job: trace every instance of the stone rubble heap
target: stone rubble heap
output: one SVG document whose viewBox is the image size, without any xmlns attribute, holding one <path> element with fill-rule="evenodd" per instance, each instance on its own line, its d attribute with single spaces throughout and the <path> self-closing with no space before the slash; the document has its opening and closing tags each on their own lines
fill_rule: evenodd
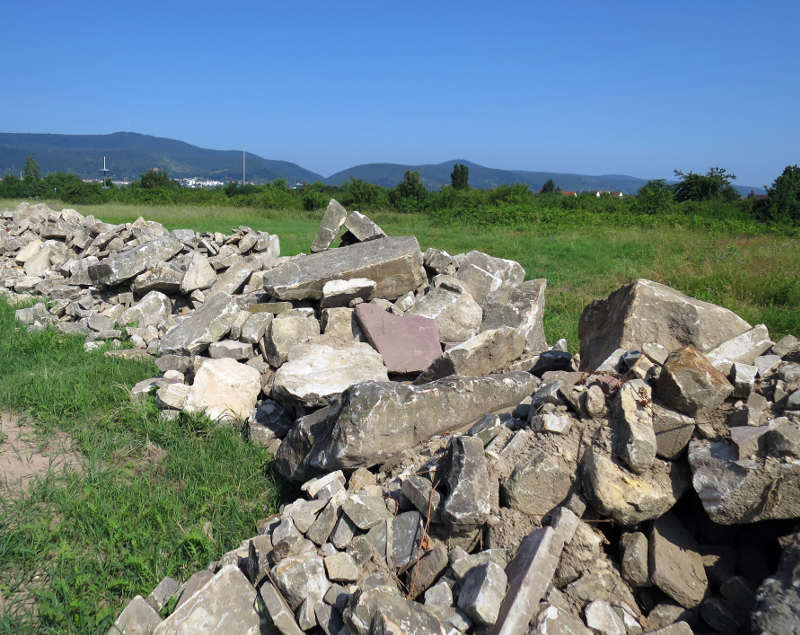
<svg viewBox="0 0 800 635">
<path fill-rule="evenodd" d="M 453 256 L 434 248 L 422 253 L 414 237 L 388 237 L 374 222 L 331 201 L 308 255 L 281 257 L 278 237 L 241 226 L 229 235 L 172 230 L 141 218 L 131 224 L 111 225 L 72 211 L 25 204 L 0 216 L 1 289 L 14 302 L 37 295 L 48 299 L 16 313 L 31 330 L 49 326 L 86 337 L 87 350 L 109 340 L 133 345 L 104 351 L 111 356 L 152 356 L 163 374 L 134 386 L 134 398 L 154 393 L 165 417 L 202 412 L 222 422 L 247 422 L 251 441 L 272 449 L 277 469 L 305 494 L 260 524 L 259 533 L 182 583 L 166 577 L 147 598 L 134 597 L 109 632 L 141 633 L 260 632 L 383 635 L 405 633 L 608 633 L 800 633 L 800 341 L 789 335 L 774 343 L 763 325 L 752 326 L 727 309 L 701 302 L 655 282 L 639 279 L 586 307 L 579 324 L 580 355 L 569 354 L 564 341 L 548 348 L 542 326 L 546 280 L 528 280 L 520 264 L 475 251 Z M 330 247 L 344 226 L 341 247 Z"/>
</svg>

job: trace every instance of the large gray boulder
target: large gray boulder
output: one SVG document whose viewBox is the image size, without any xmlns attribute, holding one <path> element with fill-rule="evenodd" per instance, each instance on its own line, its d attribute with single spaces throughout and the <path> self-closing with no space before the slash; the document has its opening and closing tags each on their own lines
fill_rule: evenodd
<svg viewBox="0 0 800 635">
<path fill-rule="evenodd" d="M 296 345 L 289 350 L 288 361 L 279 368 L 274 376 L 273 393 L 274 398 L 280 401 L 292 401 L 311 407 L 326 405 L 330 398 L 341 393 L 352 385 L 366 381 L 388 381 L 388 376 L 381 355 L 368 344 L 354 341 L 340 343 L 330 339 L 327 343 L 317 342 Z"/>
<path fill-rule="evenodd" d="M 159 354 L 196 355 L 208 348 L 209 344 L 220 340 L 227 335 L 236 316 L 240 310 L 236 301 L 229 295 L 221 293 L 210 298 L 198 309 L 185 318 L 176 326 L 166 333 L 159 344 Z"/>
<path fill-rule="evenodd" d="M 354 385 L 330 405 L 323 421 L 311 422 L 304 435 L 290 435 L 280 447 L 277 464 L 285 476 L 301 480 L 311 473 L 373 466 L 442 432 L 466 428 L 487 413 L 516 405 L 535 390 L 536 379 L 524 371 L 478 378 L 449 377 L 421 386 L 412 386 L 391 382 L 367 382 Z M 295 455 L 295 459 L 283 461 L 281 457 Z"/>
<path fill-rule="evenodd" d="M 692 472 L 692 484 L 700 499 L 706 512 L 714 522 L 725 525 L 757 522 L 763 520 L 800 517 L 800 464 L 796 461 L 782 461 L 776 457 L 739 459 L 739 453 L 735 445 L 726 441 L 692 440 L 689 445 L 688 457 Z"/>
<path fill-rule="evenodd" d="M 265 290 L 277 298 L 283 300 L 320 299 L 325 282 L 335 279 L 366 278 L 376 281 L 375 297 L 393 300 L 425 283 L 426 279 L 419 245 L 415 237 L 393 237 L 378 239 L 291 259 L 265 272 L 264 277 Z"/>
<path fill-rule="evenodd" d="M 579 334 L 581 342 L 581 370 L 594 370 L 617 349 L 640 349 L 645 343 L 654 342 L 663 346 L 670 352 L 689 344 L 703 352 L 709 351 L 727 340 L 748 330 L 750 325 L 730 310 L 689 297 L 667 286 L 645 279 L 639 279 L 620 288 L 604 299 L 594 301 L 586 307 L 579 321 Z"/>
<path fill-rule="evenodd" d="M 525 338 L 525 352 L 539 352 L 547 349 L 543 325 L 547 279 L 536 279 L 524 282 L 515 287 L 504 286 L 489 294 L 483 303 L 483 318 L 481 329 L 486 330 L 509 326 L 518 330 Z"/>
<path fill-rule="evenodd" d="M 181 251 L 183 247 L 182 242 L 169 236 L 163 236 L 117 253 L 88 268 L 89 276 L 94 284 L 104 287 L 110 287 L 118 285 L 131 279 L 146 270 L 170 259 Z"/>
</svg>

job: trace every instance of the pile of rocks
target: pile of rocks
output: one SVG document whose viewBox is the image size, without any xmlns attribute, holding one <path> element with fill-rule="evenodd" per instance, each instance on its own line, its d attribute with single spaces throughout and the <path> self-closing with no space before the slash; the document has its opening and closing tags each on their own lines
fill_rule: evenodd
<svg viewBox="0 0 800 635">
<path fill-rule="evenodd" d="M 146 599 L 137 595 L 119 617 L 112 632 L 187 632 L 461 633 L 583 633 L 800 632 L 800 341 L 790 336 L 774 343 L 763 325 L 752 326 L 728 310 L 691 298 L 653 281 L 638 280 L 587 307 L 579 321 L 580 355 L 568 354 L 564 341 L 549 349 L 542 328 L 546 280 L 527 280 L 520 264 L 475 251 L 453 256 L 434 248 L 422 253 L 414 237 L 389 238 L 370 220 L 331 201 L 308 256 L 280 257 L 277 237 L 240 227 L 230 236 L 168 230 L 147 220 L 114 227 L 74 212 L 24 205 L 4 214 L 0 237 L 4 286 L 9 292 L 45 294 L 52 302 L 17 311 L 31 329 L 51 323 L 66 332 L 86 334 L 88 348 L 105 339 L 128 339 L 135 347 L 107 353 L 153 356 L 164 374 L 135 386 L 134 395 L 154 392 L 165 416 L 202 411 L 221 421 L 247 421 L 251 440 L 271 447 L 281 474 L 302 484 L 304 495 L 262 523 L 257 534 L 181 584 L 167 577 Z M 342 247 L 330 248 L 343 226 Z"/>
</svg>

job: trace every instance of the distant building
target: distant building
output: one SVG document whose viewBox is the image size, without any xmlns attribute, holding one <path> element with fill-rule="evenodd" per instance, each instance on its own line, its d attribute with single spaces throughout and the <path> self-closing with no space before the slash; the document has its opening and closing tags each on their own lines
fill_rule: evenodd
<svg viewBox="0 0 800 635">
<path fill-rule="evenodd" d="M 564 196 L 572 196 L 574 197 L 578 195 L 576 191 L 566 191 L 562 190 L 561 193 Z"/>
<path fill-rule="evenodd" d="M 193 189 L 222 187 L 226 184 L 222 181 L 197 177 L 184 177 L 177 180 L 182 187 Z"/>
<path fill-rule="evenodd" d="M 608 195 L 613 197 L 622 198 L 626 195 L 622 192 L 610 191 L 603 190 L 601 191 L 593 190 L 591 191 L 583 192 L 586 194 L 592 195 L 596 197 L 599 197 L 603 195 Z"/>
</svg>

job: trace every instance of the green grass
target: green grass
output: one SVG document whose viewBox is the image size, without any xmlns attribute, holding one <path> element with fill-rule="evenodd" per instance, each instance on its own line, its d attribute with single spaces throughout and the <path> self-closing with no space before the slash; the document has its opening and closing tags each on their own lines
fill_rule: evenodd
<svg viewBox="0 0 800 635">
<path fill-rule="evenodd" d="M 614 226 L 577 227 L 553 229 L 543 225 L 526 225 L 520 229 L 437 223 L 425 215 L 384 212 L 371 215 L 390 235 L 417 235 L 422 248 L 437 247 L 455 253 L 476 249 L 498 256 L 519 261 L 525 268 L 529 278 L 548 278 L 545 330 L 550 343 L 566 336 L 572 351 L 578 350 L 577 323 L 583 308 L 591 301 L 604 296 L 628 281 L 642 277 L 662 282 L 700 299 L 726 306 L 752 323 L 765 323 L 774 337 L 800 332 L 800 239 L 776 234 L 744 235 L 732 232 L 677 228 L 666 225 L 650 229 Z M 169 228 L 191 228 L 203 231 L 228 232 L 242 224 L 280 235 L 282 254 L 292 255 L 308 249 L 322 214 L 229 207 L 176 206 L 142 207 L 112 204 L 93 206 L 77 206 L 80 211 L 114 223 L 133 221 L 139 214 L 163 223 Z M 16 201 L 0 201 L 0 207 L 16 205 Z M 53 202 L 51 206 L 58 209 L 64 204 Z"/>
<path fill-rule="evenodd" d="M 106 357 L 100 352 L 84 353 L 82 338 L 65 336 L 51 330 L 29 335 L 13 318 L 13 309 L 0 300 L 0 408 L 32 414 L 38 433 L 46 439 L 57 429 L 67 432 L 82 459 L 83 469 L 50 474 L 36 482 L 25 495 L 0 494 L 0 594 L 15 601 L 0 620 L 0 633 L 37 632 L 105 632 L 126 603 L 136 594 L 147 595 L 165 574 L 183 579 L 256 533 L 257 520 L 276 510 L 277 495 L 266 452 L 246 442 L 239 429 L 214 425 L 200 417 L 163 421 L 151 399 L 135 404 L 128 396 L 133 382 L 159 374 L 155 365 Z M 34 612 L 23 601 L 33 597 L 37 604 Z"/>
</svg>

